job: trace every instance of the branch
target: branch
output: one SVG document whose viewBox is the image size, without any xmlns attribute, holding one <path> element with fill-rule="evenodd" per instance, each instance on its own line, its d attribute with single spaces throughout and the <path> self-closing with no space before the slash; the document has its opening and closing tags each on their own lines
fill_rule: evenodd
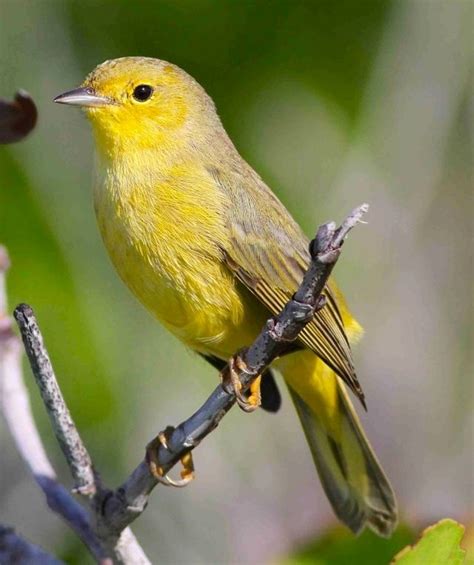
<svg viewBox="0 0 474 565">
<path fill-rule="evenodd" d="M 47 456 L 32 415 L 28 394 L 22 378 L 21 361 L 21 342 L 13 333 L 11 320 L 5 313 L 7 306 L 6 301 L 5 274 L 9 266 L 8 256 L 4 247 L 0 246 L 0 408 L 18 451 L 45 495 L 48 506 L 63 518 L 84 543 L 96 560 L 103 565 L 112 562 L 108 557 L 112 555 L 119 561 L 125 563 L 150 563 L 129 530 L 124 531 L 121 538 L 116 538 L 113 547 L 100 538 L 95 530 L 95 522 L 85 508 L 58 482 L 56 474 Z M 88 486 L 82 481 L 92 476 L 92 464 L 68 411 L 51 367 L 49 373 L 50 362 L 46 350 L 36 347 L 36 366 L 43 379 L 39 385 L 46 408 L 52 420 L 55 433 L 60 435 L 62 447 L 74 478 L 80 486 Z M 81 488 L 78 493 L 91 497 L 91 489 Z M 42 339 L 38 329 L 35 345 L 42 344 Z M 35 327 L 30 327 L 31 332 L 35 333 Z"/>
<path fill-rule="evenodd" d="M 80 494 L 91 497 L 95 496 L 100 487 L 92 465 L 91 459 L 81 439 L 67 407 L 56 378 L 47 352 L 44 347 L 42 337 L 30 307 L 26 305 L 20 305 L 15 310 L 14 315 L 18 324 L 22 329 L 21 333 L 28 358 L 56 437 L 66 460 L 75 483 L 75 490 Z"/>
<path fill-rule="evenodd" d="M 19 453 L 30 470 L 36 482 L 44 492 L 48 506 L 62 517 L 76 533 L 98 560 L 104 558 L 104 552 L 90 525 L 87 512 L 57 480 L 56 474 L 47 456 L 32 416 L 28 393 L 22 379 L 21 358 L 21 343 L 13 333 L 11 319 L 5 315 L 6 306 L 5 275 L 10 263 L 5 248 L 0 245 L 0 409 Z"/>
</svg>

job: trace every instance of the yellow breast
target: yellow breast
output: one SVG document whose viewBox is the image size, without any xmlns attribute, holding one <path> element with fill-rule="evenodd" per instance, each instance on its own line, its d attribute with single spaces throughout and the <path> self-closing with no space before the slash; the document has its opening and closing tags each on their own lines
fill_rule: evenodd
<svg viewBox="0 0 474 565">
<path fill-rule="evenodd" d="M 120 276 L 138 298 L 157 318 L 186 343 L 196 349 L 206 351 L 214 349 L 213 345 L 226 340 L 242 323 L 247 298 L 223 263 L 221 250 L 226 237 L 225 215 L 222 207 L 227 204 L 211 176 L 187 163 L 150 170 L 144 164 L 157 161 L 142 151 L 134 155 L 128 155 L 126 160 L 100 161 L 94 194 L 95 207 L 101 234 L 113 262 Z"/>
</svg>

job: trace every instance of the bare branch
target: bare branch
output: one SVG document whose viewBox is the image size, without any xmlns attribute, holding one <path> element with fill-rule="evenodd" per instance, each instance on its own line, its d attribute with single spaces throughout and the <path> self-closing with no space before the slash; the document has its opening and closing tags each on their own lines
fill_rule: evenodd
<svg viewBox="0 0 474 565">
<path fill-rule="evenodd" d="M 93 497 L 98 489 L 97 479 L 93 469 L 92 462 L 69 412 L 58 384 L 47 352 L 44 346 L 43 340 L 32 311 L 29 306 L 22 304 L 15 309 L 14 316 L 21 330 L 21 334 L 32 369 L 56 437 L 68 464 L 75 483 L 75 489 L 82 495 Z"/>
<path fill-rule="evenodd" d="M 98 560 L 102 560 L 106 555 L 91 526 L 88 513 L 57 480 L 56 474 L 46 454 L 32 415 L 28 394 L 22 378 L 21 359 L 21 342 L 12 332 L 12 321 L 5 313 L 6 308 L 5 273 L 9 265 L 8 257 L 5 248 L 0 245 L 0 409 L 12 436 L 18 451 L 33 475 L 35 480 L 44 492 L 48 506 L 55 512 L 62 516 Z"/>
<path fill-rule="evenodd" d="M 17 563 L 20 564 L 51 565 L 61 565 L 64 563 L 58 560 L 46 552 L 41 548 L 27 541 L 21 537 L 11 528 L 0 525 L 0 563 L 9 564 Z"/>
<path fill-rule="evenodd" d="M 124 527 L 117 531 L 104 527 L 101 512 L 103 500 L 108 498 L 109 492 L 100 483 L 93 469 L 91 459 L 81 439 L 66 405 L 45 347 L 42 335 L 31 307 L 22 303 L 14 310 L 14 316 L 19 326 L 26 352 L 46 409 L 52 424 L 53 430 L 64 454 L 77 486 L 74 490 L 79 494 L 85 496 L 88 501 L 93 515 L 93 535 L 98 537 L 99 555 L 101 559 L 106 555 L 113 555 L 118 562 L 136 565 L 145 565 L 150 563 L 132 532 Z M 24 428 L 20 428 L 19 432 L 22 442 Z M 64 489 L 61 485 L 57 484 L 57 488 Z M 61 502 L 58 509 L 62 509 Z M 84 512 L 84 508 L 78 507 Z"/>
</svg>

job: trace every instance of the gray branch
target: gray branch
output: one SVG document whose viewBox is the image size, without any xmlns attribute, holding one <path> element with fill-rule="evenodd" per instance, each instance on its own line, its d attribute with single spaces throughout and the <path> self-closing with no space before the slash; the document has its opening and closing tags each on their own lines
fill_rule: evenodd
<svg viewBox="0 0 474 565">
<path fill-rule="evenodd" d="M 30 307 L 26 305 L 20 305 L 15 310 L 14 316 L 21 330 L 24 346 L 44 404 L 56 437 L 66 460 L 75 483 L 75 490 L 80 494 L 90 497 L 94 497 L 99 489 L 98 479 L 93 469 L 91 459 L 81 439 L 78 431 L 73 421 L 62 394 L 47 352 L 44 346 L 42 336 L 37 325 Z"/>
<path fill-rule="evenodd" d="M 86 449 L 73 422 L 61 393 L 39 328 L 32 309 L 24 304 L 17 307 L 14 313 L 32 369 L 55 433 L 68 463 L 79 493 L 84 495 L 89 502 L 94 518 L 93 532 L 108 555 L 112 555 L 116 561 L 133 564 L 145 564 L 149 562 L 127 526 L 145 510 L 151 492 L 159 483 L 151 472 L 145 458 L 117 490 L 107 490 L 99 480 Z M 337 230 L 333 222 L 321 226 L 310 246 L 311 263 L 298 290 L 279 315 L 269 319 L 259 335 L 251 346 L 235 354 L 231 361 L 244 390 L 278 357 L 291 350 L 300 332 L 312 319 L 317 310 L 323 307 L 325 302 L 322 292 L 341 251 L 341 247 L 348 233 L 361 219 L 369 207 L 365 204 L 355 209 Z M 224 384 L 217 386 L 205 403 L 190 417 L 175 428 L 167 428 L 167 446 L 160 445 L 157 449 L 156 460 L 160 468 L 166 473 L 215 429 L 222 418 L 236 402 L 234 391 Z M 23 445 L 23 438 L 16 438 L 17 444 Z M 230 369 L 228 364 L 221 374 L 226 374 Z M 0 276 L 0 307 L 2 281 Z"/>
<path fill-rule="evenodd" d="M 34 325 L 29 327 L 31 335 L 36 335 L 32 346 L 37 355 L 34 359 L 39 387 L 55 433 L 66 457 L 74 479 L 80 487 L 88 486 L 87 479 L 93 477 L 94 490 L 81 488 L 75 490 L 89 501 L 92 512 L 83 507 L 58 480 L 55 472 L 47 456 L 32 415 L 28 393 L 23 381 L 21 362 L 21 342 L 12 330 L 12 320 L 6 314 L 7 302 L 6 298 L 5 275 L 9 265 L 8 256 L 5 249 L 0 245 L 0 409 L 18 451 L 45 495 L 48 506 L 56 513 L 61 516 L 84 543 L 97 562 L 105 565 L 113 561 L 133 565 L 150 563 L 131 532 L 127 529 L 113 539 L 99 536 L 95 509 L 100 490 L 94 487 L 98 484 L 93 474 L 91 461 L 68 411 L 55 377 L 38 328 L 36 333 Z"/>
</svg>

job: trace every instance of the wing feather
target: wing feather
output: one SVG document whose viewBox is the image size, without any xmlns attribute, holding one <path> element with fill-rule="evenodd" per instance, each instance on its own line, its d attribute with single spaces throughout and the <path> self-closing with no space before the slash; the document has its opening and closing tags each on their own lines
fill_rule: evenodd
<svg viewBox="0 0 474 565">
<path fill-rule="evenodd" d="M 211 174 L 231 198 L 228 222 L 230 238 L 223 251 L 227 264 L 237 278 L 274 314 L 280 312 L 299 286 L 310 261 L 308 246 L 309 242 L 286 209 L 252 169 L 248 167 L 244 174 L 241 170 L 225 175 L 214 168 Z M 331 279 L 324 292 L 327 298 L 326 304 L 300 334 L 300 342 L 310 349 L 338 374 L 358 397 L 365 406 L 363 393 L 356 376 L 350 346 L 338 303 L 338 291 Z"/>
</svg>

